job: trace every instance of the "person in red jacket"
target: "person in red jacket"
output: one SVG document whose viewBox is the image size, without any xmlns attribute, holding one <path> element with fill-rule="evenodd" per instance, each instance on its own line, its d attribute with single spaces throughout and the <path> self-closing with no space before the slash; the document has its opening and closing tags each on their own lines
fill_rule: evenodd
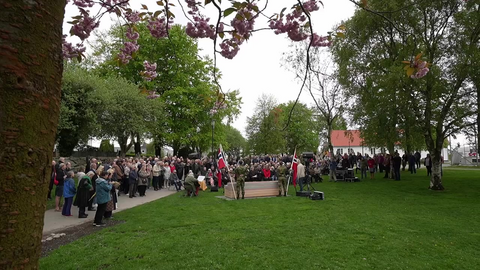
<svg viewBox="0 0 480 270">
<path fill-rule="evenodd" d="M 264 179 L 265 180 L 270 180 L 271 178 L 271 173 L 270 169 L 266 164 L 263 169 Z"/>
<path fill-rule="evenodd" d="M 370 179 L 374 179 L 375 167 L 375 160 L 372 158 L 370 156 L 367 162 L 370 173 Z"/>
</svg>

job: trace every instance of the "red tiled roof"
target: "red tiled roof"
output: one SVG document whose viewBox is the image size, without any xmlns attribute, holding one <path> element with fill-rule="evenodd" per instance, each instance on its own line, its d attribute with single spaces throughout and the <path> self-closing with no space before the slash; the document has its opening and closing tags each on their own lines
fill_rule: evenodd
<svg viewBox="0 0 480 270">
<path fill-rule="evenodd" d="M 332 146 L 337 147 L 344 146 L 342 147 L 355 146 L 362 146 L 363 140 L 360 136 L 360 131 L 358 130 L 332 130 L 331 135 Z"/>
</svg>

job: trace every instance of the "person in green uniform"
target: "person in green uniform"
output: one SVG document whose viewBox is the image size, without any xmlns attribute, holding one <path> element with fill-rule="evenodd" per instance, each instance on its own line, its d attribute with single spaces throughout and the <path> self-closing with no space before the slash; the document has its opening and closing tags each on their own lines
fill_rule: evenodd
<svg viewBox="0 0 480 270">
<path fill-rule="evenodd" d="M 190 170 L 186 178 L 185 179 L 185 184 L 186 196 L 190 196 L 191 198 L 195 193 L 196 187 L 195 183 L 197 182 L 198 184 L 198 180 L 194 178 L 194 173 Z"/>
<path fill-rule="evenodd" d="M 278 167 L 278 179 L 279 197 L 282 196 L 282 192 L 283 192 L 284 196 L 287 196 L 287 169 L 283 164 Z"/>
<path fill-rule="evenodd" d="M 247 174 L 247 169 L 244 165 L 243 167 L 243 162 L 240 162 L 238 167 L 235 170 L 236 190 L 237 195 L 237 199 L 240 199 L 240 190 L 242 194 L 242 199 L 244 199 L 245 191 L 244 186 L 245 188 L 245 178 Z"/>
</svg>

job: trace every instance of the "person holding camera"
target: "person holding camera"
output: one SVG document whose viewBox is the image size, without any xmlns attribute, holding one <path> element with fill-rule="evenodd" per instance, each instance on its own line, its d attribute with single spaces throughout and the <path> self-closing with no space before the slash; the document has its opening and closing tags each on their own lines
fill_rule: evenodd
<svg viewBox="0 0 480 270">
<path fill-rule="evenodd" d="M 112 184 L 111 184 L 105 179 L 108 179 L 109 173 L 105 171 L 101 171 L 99 177 L 95 180 L 96 187 L 96 191 L 97 209 L 94 221 L 93 226 L 105 226 L 105 223 L 102 222 L 103 216 L 104 216 L 107 204 L 111 199 L 110 192 L 112 188 Z"/>
</svg>

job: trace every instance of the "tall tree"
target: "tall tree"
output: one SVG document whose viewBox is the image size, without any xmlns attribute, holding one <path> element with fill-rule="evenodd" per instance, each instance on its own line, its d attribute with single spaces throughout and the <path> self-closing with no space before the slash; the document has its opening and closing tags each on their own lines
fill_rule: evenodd
<svg viewBox="0 0 480 270">
<path fill-rule="evenodd" d="M 157 123 L 162 116 L 162 109 L 163 105 L 161 99 L 147 99 L 145 94 L 140 93 L 137 87 L 123 78 L 110 77 L 105 79 L 105 86 L 104 91 L 97 93 L 101 98 L 102 103 L 101 108 L 97 111 L 100 128 L 98 133 L 98 137 L 108 139 L 114 139 L 119 143 L 121 154 L 123 157 L 137 139 L 137 135 L 146 133 L 148 128 L 153 122 Z"/>
<path fill-rule="evenodd" d="M 277 102 L 273 96 L 262 94 L 258 100 L 253 115 L 247 118 L 247 125 L 246 130 L 249 147 L 255 154 L 267 154 L 280 153 L 284 148 L 285 143 L 282 132 L 281 119 L 281 110 L 279 110 Z"/>
<path fill-rule="evenodd" d="M 70 156 L 73 150 L 80 141 L 87 141 L 90 136 L 94 135 L 97 128 L 97 109 L 99 109 L 100 101 L 96 93 L 104 91 L 104 85 L 103 80 L 77 65 L 73 64 L 67 65 L 63 74 L 61 106 L 59 123 L 57 131 L 57 136 L 58 148 L 61 156 Z"/>
<path fill-rule="evenodd" d="M 294 73 L 297 81 L 301 83 L 305 82 L 305 87 L 314 101 L 315 107 L 316 118 L 321 139 L 326 140 L 328 151 L 333 154 L 333 146 L 331 140 L 331 133 L 336 122 L 345 118 L 340 119 L 345 112 L 345 106 L 347 103 L 347 99 L 343 97 L 342 88 L 335 77 L 332 73 L 332 65 L 326 60 L 331 56 L 329 52 L 319 48 L 311 48 L 308 58 L 308 67 L 307 64 L 307 54 L 308 42 L 304 42 L 299 44 L 292 44 L 289 52 L 284 55 L 283 62 L 284 66 L 290 71 Z"/>
<path fill-rule="evenodd" d="M 318 124 L 314 123 L 318 120 L 314 116 L 314 110 L 301 103 L 294 104 L 296 103 L 292 101 L 286 104 L 282 104 L 275 109 L 280 110 L 281 116 L 281 122 L 283 126 L 290 118 L 290 123 L 282 132 L 283 138 L 285 142 L 285 151 L 288 153 L 293 153 L 296 148 L 298 153 L 305 152 L 317 152 L 320 142 Z"/>
<path fill-rule="evenodd" d="M 394 114 L 406 109 L 415 116 L 415 121 L 420 124 L 426 146 L 432 156 L 433 164 L 430 188 L 436 190 L 444 189 L 441 179 L 441 151 L 448 136 L 456 133 L 467 125 L 465 118 L 473 114 L 468 97 L 472 90 L 465 84 L 468 77 L 469 52 L 463 48 L 478 46 L 479 31 L 464 33 L 465 26 L 459 22 L 457 15 L 467 12 L 476 12 L 479 3 L 458 1 L 449 1 L 441 0 L 420 2 L 402 9 L 404 2 L 399 0 L 379 1 L 368 1 L 369 8 L 380 10 L 397 10 L 389 14 L 387 20 L 373 19 L 362 10 L 357 10 L 353 18 L 346 22 L 347 38 L 338 43 L 336 57 L 344 83 L 357 93 L 364 91 L 372 91 L 371 96 L 377 96 L 380 90 L 385 91 L 389 89 L 391 94 L 379 106 L 396 109 L 390 113 L 382 112 L 389 115 L 390 125 L 387 121 L 380 131 L 385 130 L 392 134 L 398 130 L 398 120 Z M 432 64 L 430 71 L 424 79 L 414 80 L 401 76 L 402 60 L 412 59 L 412 63 L 423 56 L 412 52 L 424 51 L 425 60 Z M 478 20 L 471 22 L 477 28 L 480 23 Z M 408 66 L 406 71 L 412 70 Z"/>
<path fill-rule="evenodd" d="M 108 32 L 98 38 L 96 48 L 96 54 L 98 63 L 96 70 L 105 77 L 113 73 L 143 87 L 146 91 L 153 91 L 159 94 L 159 99 L 164 102 L 162 121 L 148 133 L 160 147 L 164 144 L 170 145 L 176 154 L 181 147 L 209 149 L 211 139 L 211 124 L 212 120 L 216 121 L 215 138 L 218 143 L 224 142 L 225 138 L 221 126 L 222 119 L 231 119 L 239 114 L 241 102 L 238 91 L 233 91 L 223 94 L 219 92 L 218 86 L 214 84 L 212 76 L 213 65 L 211 59 L 199 57 L 198 42 L 186 35 L 185 29 L 178 25 L 173 26 L 168 39 L 155 39 L 150 35 L 146 25 L 142 24 L 137 26 L 140 36 L 137 42 L 144 49 L 137 53 L 127 65 L 120 65 L 117 57 L 118 49 L 123 45 L 123 34 L 125 27 L 115 26 Z M 145 60 L 156 63 L 158 76 L 151 81 L 144 81 L 142 75 Z M 213 114 L 209 114 L 219 100 L 226 106 Z M 141 141 L 140 134 L 136 134 L 137 141 Z"/>
<path fill-rule="evenodd" d="M 227 125 L 225 128 L 226 132 L 226 145 L 224 146 L 224 150 L 229 153 L 229 155 L 239 156 L 243 153 L 245 152 L 246 142 L 245 138 L 243 136 L 240 131 L 235 128 L 231 126 Z"/>
</svg>

